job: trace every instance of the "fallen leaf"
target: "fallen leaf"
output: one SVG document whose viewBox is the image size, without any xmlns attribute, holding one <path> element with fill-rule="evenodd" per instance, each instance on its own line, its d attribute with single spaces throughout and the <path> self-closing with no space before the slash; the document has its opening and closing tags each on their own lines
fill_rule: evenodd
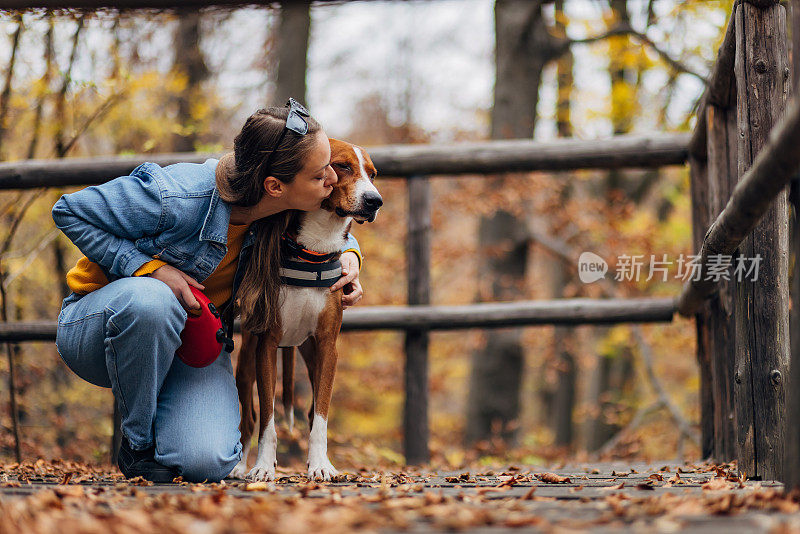
<svg viewBox="0 0 800 534">
<path fill-rule="evenodd" d="M 246 484 L 244 490 L 247 491 L 265 491 L 269 489 L 268 483 L 265 481 L 257 481 L 255 482 L 251 482 Z"/>
<path fill-rule="evenodd" d="M 715 478 L 701 485 L 702 489 L 708 491 L 714 491 L 727 490 L 731 489 L 733 485 L 724 478 Z"/>
<path fill-rule="evenodd" d="M 541 481 L 547 483 L 557 484 L 560 483 L 570 483 L 570 478 L 565 476 L 561 476 L 553 473 L 543 473 L 539 474 L 535 474 L 535 477 Z"/>
</svg>

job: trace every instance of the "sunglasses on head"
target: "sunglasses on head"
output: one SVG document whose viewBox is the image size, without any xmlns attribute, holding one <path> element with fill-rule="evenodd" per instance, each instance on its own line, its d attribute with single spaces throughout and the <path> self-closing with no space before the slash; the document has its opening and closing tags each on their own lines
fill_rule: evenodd
<svg viewBox="0 0 800 534">
<path fill-rule="evenodd" d="M 289 113 L 287 117 L 285 128 L 293 131 L 301 135 L 305 135 L 308 131 L 308 125 L 306 121 L 303 117 L 308 117 L 311 115 L 305 107 L 294 99 L 290 97 L 284 107 L 289 107 Z"/>
<path fill-rule="evenodd" d="M 308 122 L 302 117 L 310 117 L 310 114 L 306 108 L 294 99 L 290 97 L 285 106 L 289 108 L 289 112 L 286 121 L 285 126 L 280 135 L 272 151 L 264 164 L 268 166 L 280 145 L 288 129 L 300 135 L 305 135 L 308 131 Z"/>
</svg>

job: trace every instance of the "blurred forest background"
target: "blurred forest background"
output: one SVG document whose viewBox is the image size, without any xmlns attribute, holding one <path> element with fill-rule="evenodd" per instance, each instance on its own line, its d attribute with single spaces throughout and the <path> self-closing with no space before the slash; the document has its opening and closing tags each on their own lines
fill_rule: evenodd
<svg viewBox="0 0 800 534">
<path fill-rule="evenodd" d="M 0 20 L 0 160 L 227 150 L 246 117 L 260 106 L 282 104 L 289 94 L 305 101 L 330 135 L 368 146 L 396 143 L 442 143 L 495 138 L 598 138 L 619 134 L 688 131 L 734 0 L 445 0 L 425 2 L 361 2 L 175 12 L 2 12 Z M 432 460 L 437 466 L 512 460 L 530 462 L 602 455 L 650 459 L 697 458 L 698 386 L 694 323 L 677 318 L 669 325 L 518 329 L 432 333 L 430 351 L 430 420 Z M 681 289 L 672 264 L 668 280 L 614 281 L 612 274 L 619 255 L 692 255 L 688 169 L 672 167 L 657 170 L 519 174 L 490 177 L 471 176 L 433 179 L 432 304 L 467 304 L 478 301 L 617 296 L 674 296 Z M 329 429 L 331 459 L 341 470 L 375 460 L 402 465 L 403 335 L 397 332 L 343 333 Z M 12 344 L 23 457 L 56 457 L 107 462 L 112 432 L 112 394 L 75 377 L 62 362 L 53 343 Z M 49 210 L 66 189 L 0 192 L 0 275 L 3 321 L 54 320 L 66 294 L 65 274 L 82 254 L 54 227 Z M 375 223 L 354 228 L 365 256 L 363 306 L 405 303 L 406 184 L 402 179 L 378 179 L 385 204 Z M 0 460 L 11 460 L 14 450 L 8 395 L 8 361 L 4 353 L 0 361 Z M 582 285 L 570 258 L 589 250 L 609 261 L 607 284 Z M 304 369 L 299 376 L 298 420 L 305 421 L 308 399 Z M 675 414 L 691 426 L 681 434 Z"/>
</svg>

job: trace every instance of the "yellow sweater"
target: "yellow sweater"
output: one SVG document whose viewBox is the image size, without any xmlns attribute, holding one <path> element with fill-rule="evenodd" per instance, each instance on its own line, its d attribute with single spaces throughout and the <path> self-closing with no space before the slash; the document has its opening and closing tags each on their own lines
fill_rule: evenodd
<svg viewBox="0 0 800 534">
<path fill-rule="evenodd" d="M 228 252 L 214 271 L 201 283 L 205 286 L 204 293 L 216 307 L 220 308 L 230 297 L 239 254 L 247 230 L 250 225 L 240 225 L 228 224 Z M 97 289 L 109 283 L 100 266 L 83 256 L 71 270 L 67 273 L 66 280 L 71 291 L 80 294 L 86 294 Z M 154 259 L 146 263 L 135 272 L 134 276 L 148 275 L 167 263 L 161 260 Z"/>
</svg>

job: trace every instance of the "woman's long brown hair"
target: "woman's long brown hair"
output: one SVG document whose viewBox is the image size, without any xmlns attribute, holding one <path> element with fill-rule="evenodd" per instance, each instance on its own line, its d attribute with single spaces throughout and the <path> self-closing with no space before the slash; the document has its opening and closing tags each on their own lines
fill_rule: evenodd
<svg viewBox="0 0 800 534">
<path fill-rule="evenodd" d="M 285 183 L 291 183 L 303 167 L 306 158 L 312 149 L 315 135 L 321 127 L 312 117 L 304 117 L 309 127 L 305 136 L 288 129 L 267 166 L 266 162 L 285 127 L 288 108 L 271 107 L 259 110 L 249 117 L 234 141 L 235 171 L 226 174 L 227 181 L 217 176 L 217 186 L 221 199 L 235 206 L 249 207 L 257 204 L 265 194 L 263 184 L 266 177 L 273 176 Z M 280 262 L 280 237 L 298 211 L 289 210 L 255 221 L 250 225 L 256 237 L 248 264 L 233 304 L 229 309 L 231 313 L 241 313 L 243 328 L 253 333 L 261 333 L 279 328 Z"/>
</svg>

